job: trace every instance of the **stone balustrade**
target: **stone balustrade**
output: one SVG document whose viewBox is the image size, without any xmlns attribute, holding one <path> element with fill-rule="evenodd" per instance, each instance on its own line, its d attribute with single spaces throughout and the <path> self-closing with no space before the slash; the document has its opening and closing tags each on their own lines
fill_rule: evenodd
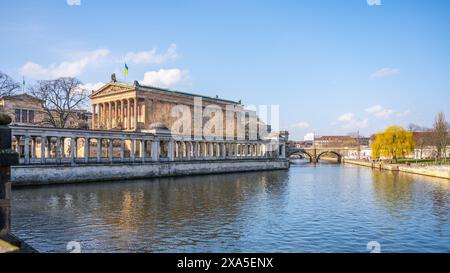
<svg viewBox="0 0 450 273">
<path fill-rule="evenodd" d="M 20 165 L 69 164 L 76 165 L 80 164 L 119 163 L 140 163 L 178 161 L 223 160 L 264 160 L 282 158 L 286 158 L 286 143 L 267 140 L 252 141 L 248 140 L 193 140 L 189 138 L 174 138 L 169 134 L 141 133 L 117 131 L 63 129 L 20 126 L 11 126 L 12 132 L 12 147 L 20 156 Z"/>
</svg>

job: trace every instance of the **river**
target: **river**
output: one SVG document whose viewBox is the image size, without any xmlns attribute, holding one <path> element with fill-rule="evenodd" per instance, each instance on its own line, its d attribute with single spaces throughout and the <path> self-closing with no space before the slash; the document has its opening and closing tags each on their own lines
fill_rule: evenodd
<svg viewBox="0 0 450 273">
<path fill-rule="evenodd" d="M 301 164 L 293 166 L 289 171 L 281 171 L 153 179 L 134 181 L 110 182 L 13 189 L 12 212 L 14 233 L 41 252 L 66 252 L 66 245 L 72 241 L 81 243 L 81 252 L 368 252 L 367 244 L 372 241 L 379 243 L 382 252 L 450 252 L 450 181 L 407 174 L 392 173 L 354 166 L 326 164 L 313 165 Z"/>
</svg>

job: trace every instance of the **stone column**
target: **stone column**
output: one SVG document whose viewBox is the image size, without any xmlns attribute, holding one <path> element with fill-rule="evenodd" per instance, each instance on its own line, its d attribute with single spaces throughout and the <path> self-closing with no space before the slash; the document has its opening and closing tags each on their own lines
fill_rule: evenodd
<svg viewBox="0 0 450 273">
<path fill-rule="evenodd" d="M 100 163 L 102 158 L 102 140 L 103 139 L 99 138 L 97 140 L 97 162 Z"/>
<path fill-rule="evenodd" d="M 141 159 L 143 163 L 145 163 L 146 155 L 146 141 L 147 140 L 143 139 L 141 141 Z"/>
<path fill-rule="evenodd" d="M 109 131 L 112 127 L 112 104 L 111 102 L 107 102 L 108 107 L 107 116 L 107 128 Z"/>
<path fill-rule="evenodd" d="M 193 145 L 193 154 L 194 160 L 198 160 L 198 142 L 194 142 Z"/>
<path fill-rule="evenodd" d="M 36 137 L 32 137 L 30 138 L 31 142 L 31 148 L 30 157 L 33 159 L 37 158 L 36 157 Z"/>
<path fill-rule="evenodd" d="M 62 142 L 63 140 L 63 138 L 59 137 L 57 137 L 56 146 L 56 161 L 57 163 L 61 163 L 62 159 L 62 150 L 63 146 L 64 146 Z"/>
<path fill-rule="evenodd" d="M 20 146 L 21 136 L 15 136 L 16 142 L 16 148 L 15 150 L 19 157 L 20 159 L 21 151 Z"/>
<path fill-rule="evenodd" d="M 95 129 L 95 109 L 96 107 L 95 106 L 97 105 L 93 104 L 92 105 L 92 110 L 91 108 L 92 114 L 92 119 L 91 123 L 92 121 L 91 125 L 92 129 Z"/>
<path fill-rule="evenodd" d="M 110 163 L 113 163 L 113 139 L 108 139 L 108 145 L 109 143 L 108 150 L 108 154 Z"/>
<path fill-rule="evenodd" d="M 233 158 L 236 159 L 237 159 L 238 155 L 238 146 L 235 142 L 234 147 Z"/>
<path fill-rule="evenodd" d="M 70 145 L 71 151 L 70 149 L 70 154 L 71 164 L 74 164 L 75 163 L 76 153 L 75 155 L 76 151 L 76 144 L 77 142 L 75 137 L 73 136 L 71 136 Z"/>
<path fill-rule="evenodd" d="M 98 105 L 98 128 L 96 129 L 100 129 L 100 127 L 103 123 L 103 105 L 104 104 L 100 103 Z"/>
<path fill-rule="evenodd" d="M 45 164 L 45 160 L 46 154 L 45 149 L 46 145 L 46 141 L 47 137 L 45 136 L 41 136 L 41 164 Z"/>
<path fill-rule="evenodd" d="M 159 161 L 160 145 L 160 141 L 161 140 L 157 139 L 156 140 L 152 142 L 152 151 L 151 149 L 152 155 L 152 161 L 156 162 Z"/>
<path fill-rule="evenodd" d="M 210 142 L 209 145 L 209 159 L 212 160 L 214 159 L 214 143 Z"/>
<path fill-rule="evenodd" d="M 221 159 L 225 159 L 226 157 L 226 148 L 224 143 L 220 143 L 220 157 Z"/>
<path fill-rule="evenodd" d="M 84 140 L 84 161 L 85 163 L 89 163 L 90 153 L 90 139 L 87 137 L 85 137 Z"/>
<path fill-rule="evenodd" d="M 207 142 L 205 142 L 204 145 L 204 159 L 207 160 L 209 159 L 210 155 L 209 147 L 209 143 Z"/>
<path fill-rule="evenodd" d="M 138 111 L 137 113 L 138 107 L 138 99 L 136 98 L 134 98 L 134 108 L 133 112 L 134 128 L 135 131 L 138 130 Z"/>
<path fill-rule="evenodd" d="M 127 130 L 131 130 L 131 106 L 130 108 L 131 104 L 131 99 L 128 99 L 127 102 Z"/>
<path fill-rule="evenodd" d="M 199 142 L 198 144 L 199 148 L 199 158 L 200 160 L 204 160 L 204 144 L 203 142 Z"/>
<path fill-rule="evenodd" d="M 181 161 L 183 160 L 183 142 L 179 141 L 177 146 L 178 146 L 178 160 Z"/>
<path fill-rule="evenodd" d="M 186 157 L 188 161 L 190 161 L 192 156 L 191 155 L 191 142 L 185 142 L 186 146 L 186 155 L 187 155 Z"/>
<path fill-rule="evenodd" d="M 51 137 L 46 137 L 47 143 L 47 147 L 46 156 L 47 158 L 51 158 Z"/>
<path fill-rule="evenodd" d="M 133 139 L 131 141 L 131 155 L 130 153 L 131 161 L 134 162 L 135 160 L 135 149 L 136 141 L 137 140 Z"/>
<path fill-rule="evenodd" d="M 116 128 L 117 126 L 117 101 L 113 101 L 112 103 L 114 106 L 113 117 L 112 128 Z"/>
<path fill-rule="evenodd" d="M 282 145 L 282 149 L 281 158 L 285 159 L 286 157 L 286 145 L 284 142 Z"/>
<path fill-rule="evenodd" d="M 213 144 L 214 150 L 214 159 L 220 159 L 221 154 L 220 143 L 215 143 Z"/>
<path fill-rule="evenodd" d="M 98 126 L 97 124 L 97 129 L 100 129 L 100 127 L 102 123 L 102 105 L 100 102 L 98 105 L 97 103 L 98 111 L 97 109 L 98 115 L 97 122 Z"/>
<path fill-rule="evenodd" d="M 120 118 L 122 126 L 122 129 L 125 129 L 126 127 L 124 115 L 124 101 L 122 100 L 120 100 L 121 109 L 120 112 Z"/>
<path fill-rule="evenodd" d="M 27 134 L 24 138 L 24 164 L 29 164 L 30 162 L 30 149 L 29 142 L 30 138 Z"/>
<path fill-rule="evenodd" d="M 120 141 L 121 148 L 120 146 L 120 158 L 121 162 L 124 162 L 125 154 L 125 141 L 126 140 L 122 139 Z"/>
<path fill-rule="evenodd" d="M 174 161 L 175 153 L 175 144 L 174 140 L 170 140 L 169 142 L 168 153 L 169 161 Z"/>
<path fill-rule="evenodd" d="M 116 109 L 115 123 L 115 127 L 117 127 L 118 129 L 119 125 L 119 120 L 121 120 L 120 115 L 120 106 L 119 108 L 120 101 L 115 101 Z"/>
<path fill-rule="evenodd" d="M 103 106 L 102 116 L 103 124 L 107 130 L 107 104 L 105 103 L 102 104 Z"/>
</svg>

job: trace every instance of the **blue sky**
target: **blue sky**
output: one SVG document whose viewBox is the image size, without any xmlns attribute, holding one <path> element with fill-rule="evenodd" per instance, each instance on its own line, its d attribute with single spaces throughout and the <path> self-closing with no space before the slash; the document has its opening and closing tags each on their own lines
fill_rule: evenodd
<svg viewBox="0 0 450 273">
<path fill-rule="evenodd" d="M 281 127 L 290 131 L 293 139 L 302 139 L 304 134 L 311 132 L 322 134 L 343 134 L 359 131 L 366 136 L 392 124 L 407 126 L 410 122 L 431 127 L 436 112 L 444 111 L 450 120 L 450 1 L 434 0 L 369 0 L 365 0 L 225 1 L 121 1 L 75 0 L 19 1 L 3 1 L 0 11 L 0 69 L 20 81 L 23 75 L 30 82 L 62 76 L 77 76 L 90 88 L 108 81 L 112 72 L 122 73 L 124 59 L 130 68 L 128 79 L 184 91 L 243 101 L 247 105 L 280 105 Z"/>
</svg>

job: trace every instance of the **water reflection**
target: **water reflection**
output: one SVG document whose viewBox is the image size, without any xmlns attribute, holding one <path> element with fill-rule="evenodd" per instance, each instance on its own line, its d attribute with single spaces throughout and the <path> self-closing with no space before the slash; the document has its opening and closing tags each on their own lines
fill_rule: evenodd
<svg viewBox="0 0 450 273">
<path fill-rule="evenodd" d="M 394 172 L 390 172 L 374 170 L 372 174 L 375 196 L 379 202 L 377 203 L 385 207 L 388 212 L 395 215 L 397 211 L 410 209 L 412 205 L 413 196 L 414 188 L 415 181 L 411 175 L 407 175 Z"/>
<path fill-rule="evenodd" d="M 448 240 L 450 236 L 449 212 L 450 200 L 450 183 L 416 176 L 375 171 L 370 169 L 326 164 L 312 165 L 302 164 L 283 171 L 171 178 L 76 185 L 68 185 L 37 188 L 15 189 L 13 193 L 13 231 L 42 252 L 63 252 L 68 241 L 81 241 L 84 252 L 299 252 L 365 252 L 367 241 L 376 240 L 381 242 L 385 251 L 450 251 Z"/>
</svg>

